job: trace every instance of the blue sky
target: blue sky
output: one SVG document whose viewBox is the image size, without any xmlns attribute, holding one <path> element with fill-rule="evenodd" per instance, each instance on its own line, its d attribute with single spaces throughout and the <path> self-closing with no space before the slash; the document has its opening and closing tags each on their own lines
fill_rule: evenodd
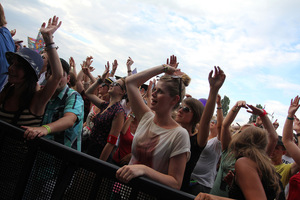
<svg viewBox="0 0 300 200">
<path fill-rule="evenodd" d="M 300 0 L 263 0 L 243 1 L 233 0 L 223 1 L 219 0 L 205 1 L 187 0 L 183 1 L 173 0 L 156 1 L 146 0 L 114 0 L 110 1 L 90 0 L 83 1 L 75 0 L 2 0 L 8 23 L 8 28 L 18 30 L 15 38 L 22 39 L 27 44 L 27 36 L 36 37 L 40 25 L 54 15 L 59 16 L 63 23 L 60 29 L 55 34 L 55 41 L 59 48 L 59 55 L 66 60 L 73 55 L 79 71 L 80 62 L 90 55 L 94 57 L 95 76 L 102 73 L 106 61 L 118 60 L 119 64 L 117 75 L 126 76 L 126 70 L 125 64 L 129 55 L 135 62 L 134 66 L 140 71 L 164 63 L 169 56 L 173 54 L 177 56 L 181 70 L 187 73 L 192 78 L 191 85 L 187 88 L 187 92 L 196 98 L 207 98 L 209 88 L 207 77 L 210 70 L 216 65 L 221 67 L 227 75 L 226 81 L 220 91 L 220 95 L 230 97 L 232 107 L 237 100 L 244 100 L 250 104 L 258 104 L 265 105 L 267 112 L 275 114 L 273 120 L 278 119 L 280 126 L 277 133 L 281 134 L 290 100 L 300 93 L 299 69 L 300 59 Z M 250 115 L 243 109 L 235 121 L 241 124 L 246 123 Z"/>
</svg>

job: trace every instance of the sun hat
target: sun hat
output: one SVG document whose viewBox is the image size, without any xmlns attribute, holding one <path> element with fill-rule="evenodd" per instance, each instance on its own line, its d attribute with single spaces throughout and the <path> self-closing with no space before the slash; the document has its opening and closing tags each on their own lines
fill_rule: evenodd
<svg viewBox="0 0 300 200">
<path fill-rule="evenodd" d="M 6 58 L 8 62 L 11 66 L 12 62 L 12 60 L 14 56 L 17 56 L 22 59 L 30 66 L 29 70 L 33 73 L 35 74 L 36 81 L 38 80 L 40 71 L 42 68 L 43 64 L 43 60 L 40 54 L 28 48 L 23 48 L 16 52 L 6 52 Z"/>
</svg>

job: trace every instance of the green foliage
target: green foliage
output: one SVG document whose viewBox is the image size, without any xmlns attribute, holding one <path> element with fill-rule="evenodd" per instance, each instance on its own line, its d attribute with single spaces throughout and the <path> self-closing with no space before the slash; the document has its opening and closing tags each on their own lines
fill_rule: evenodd
<svg viewBox="0 0 300 200">
<path fill-rule="evenodd" d="M 223 112 L 223 113 L 224 118 L 228 113 L 229 108 L 230 100 L 225 94 L 223 99 L 221 99 L 222 108 Z"/>
<path fill-rule="evenodd" d="M 256 121 L 257 115 L 252 114 L 249 119 L 249 123 L 254 122 Z M 260 104 L 256 104 L 257 109 L 258 108 L 263 109 L 263 106 Z"/>
</svg>

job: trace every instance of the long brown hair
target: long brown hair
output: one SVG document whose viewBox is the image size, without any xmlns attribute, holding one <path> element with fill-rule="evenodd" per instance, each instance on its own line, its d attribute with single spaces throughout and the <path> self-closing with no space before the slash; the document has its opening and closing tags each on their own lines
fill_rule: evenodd
<svg viewBox="0 0 300 200">
<path fill-rule="evenodd" d="M 242 157 L 246 157 L 257 163 L 258 167 L 258 172 L 262 180 L 267 180 L 272 188 L 277 191 L 277 195 L 280 193 L 279 178 L 276 172 L 275 168 L 271 162 L 266 152 L 266 147 L 268 142 L 267 135 L 268 134 L 266 130 L 253 126 L 251 126 L 234 135 L 230 144 L 229 147 L 236 158 Z"/>
</svg>

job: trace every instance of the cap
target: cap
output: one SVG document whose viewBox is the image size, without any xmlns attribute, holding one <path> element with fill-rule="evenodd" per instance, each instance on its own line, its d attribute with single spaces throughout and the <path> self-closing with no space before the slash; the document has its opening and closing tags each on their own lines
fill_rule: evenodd
<svg viewBox="0 0 300 200">
<path fill-rule="evenodd" d="M 110 84 L 116 81 L 117 80 L 113 77 L 109 77 L 105 79 L 105 82 Z"/>
<path fill-rule="evenodd" d="M 12 63 L 13 56 L 17 56 L 24 60 L 30 67 L 30 71 L 35 74 L 36 80 L 38 80 L 39 75 L 40 71 L 42 68 L 43 64 L 43 60 L 40 54 L 39 54 L 33 50 L 24 47 L 17 52 L 6 52 L 6 58 L 9 64 L 13 64 Z"/>
</svg>

